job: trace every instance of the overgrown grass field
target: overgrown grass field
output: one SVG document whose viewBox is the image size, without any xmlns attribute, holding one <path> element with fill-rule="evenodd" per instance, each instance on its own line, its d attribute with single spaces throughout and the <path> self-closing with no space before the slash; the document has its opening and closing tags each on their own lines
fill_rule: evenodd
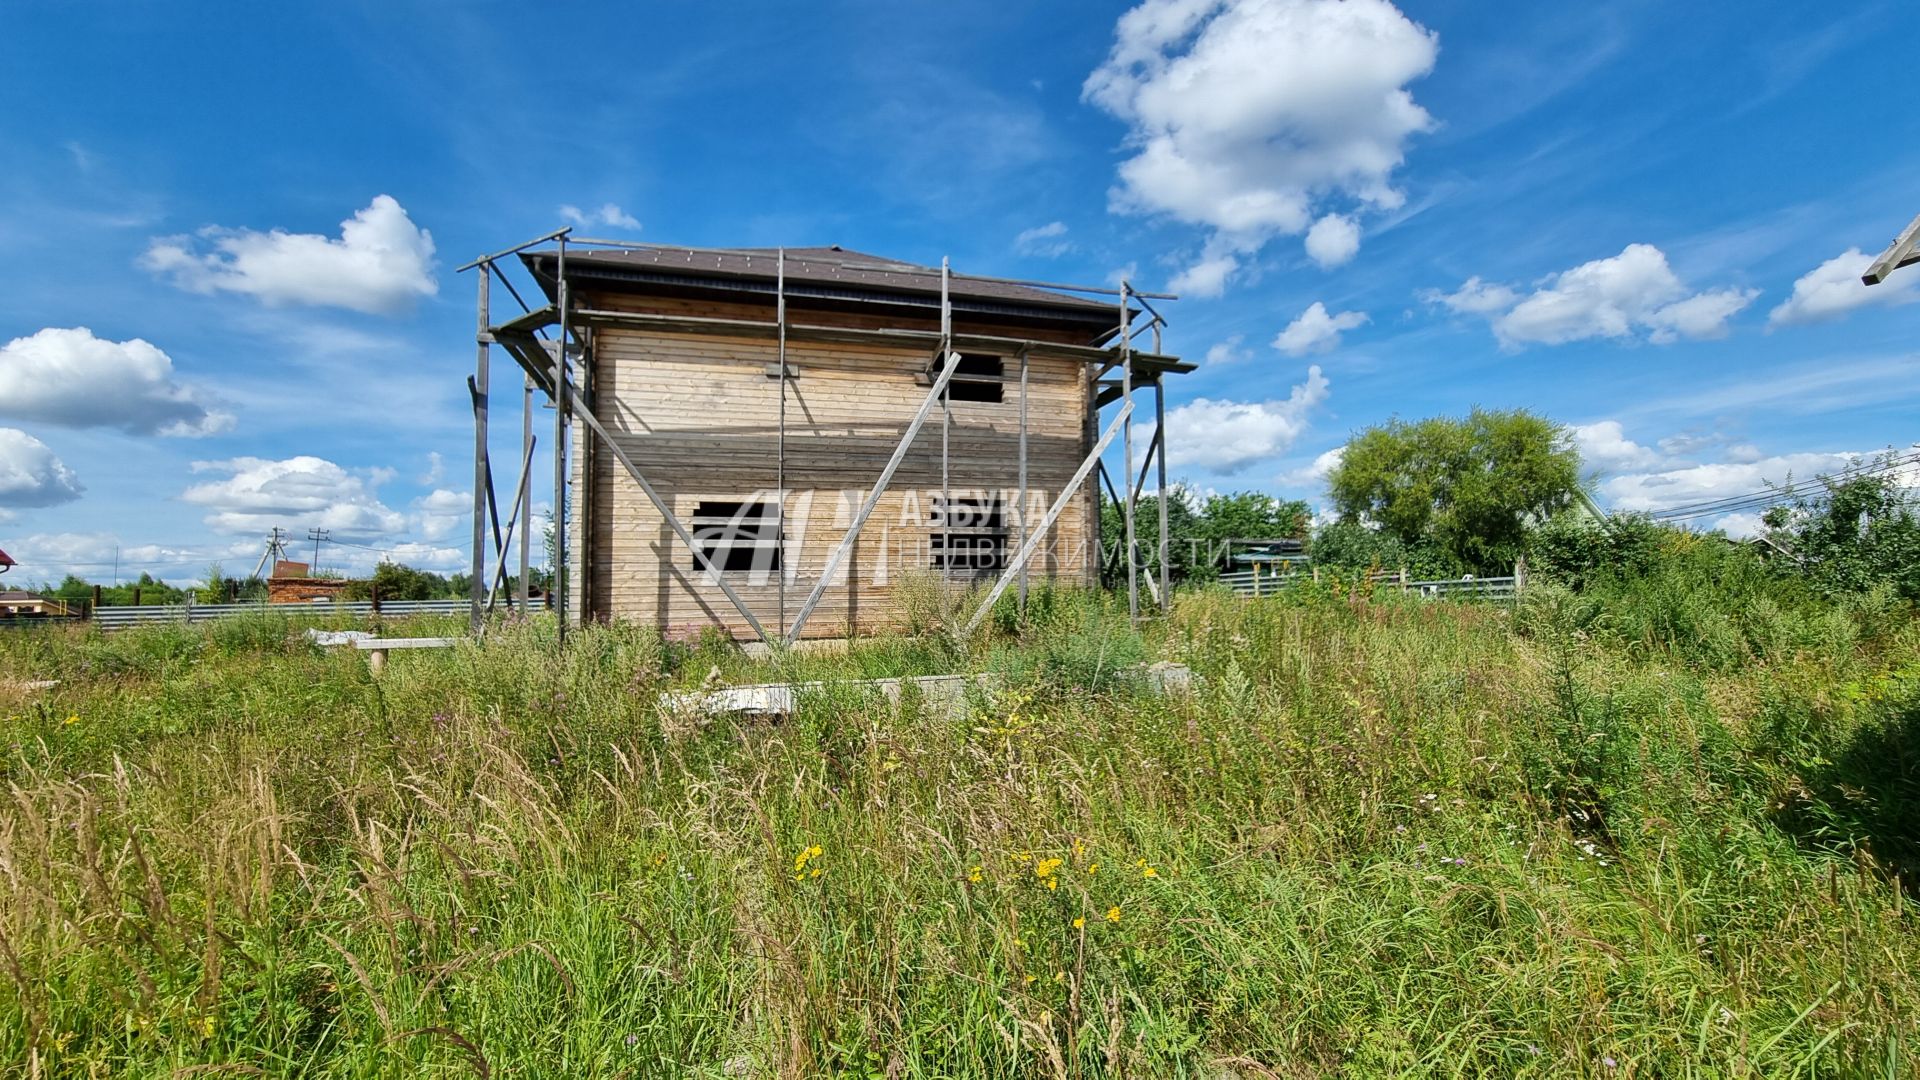
<svg viewBox="0 0 1920 1080">
<path fill-rule="evenodd" d="M 1536 588 L 1514 609 L 1310 590 L 1257 602 L 1199 590 L 1138 632 L 1100 595 L 1053 593 L 971 642 L 924 631 L 826 655 L 751 661 L 716 641 L 670 642 L 635 628 L 589 628 L 557 651 L 549 625 L 499 626 L 482 645 L 396 655 L 377 680 L 358 652 L 320 649 L 280 619 L 100 634 L 54 631 L 1 634 L 0 1057 L 18 1075 L 519 1076 L 1911 1076 L 1920 1042 L 1915 733 L 1920 724 L 1920 622 L 1890 597 L 1804 602 L 1683 576 L 1605 592 Z M 662 691 L 775 679 L 826 680 L 788 719 L 710 718 L 661 708 Z M 1000 673 L 962 712 L 865 693 L 842 679 L 956 671 Z M 1192 690 L 1156 691 L 1138 672 L 1161 659 L 1192 666 Z"/>
</svg>

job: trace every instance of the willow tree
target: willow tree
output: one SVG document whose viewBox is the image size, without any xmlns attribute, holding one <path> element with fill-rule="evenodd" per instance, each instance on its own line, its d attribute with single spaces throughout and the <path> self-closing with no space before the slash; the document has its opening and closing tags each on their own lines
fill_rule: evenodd
<svg viewBox="0 0 1920 1080">
<path fill-rule="evenodd" d="M 1526 410 L 1496 411 L 1475 408 L 1466 418 L 1436 417 L 1413 422 L 1395 420 L 1355 434 L 1329 478 L 1330 498 L 1342 522 L 1367 524 L 1411 547 L 1433 546 L 1466 568 L 1483 573 L 1503 572 L 1523 552 L 1529 526 L 1573 505 L 1580 489 L 1581 460 L 1568 429 Z"/>
</svg>

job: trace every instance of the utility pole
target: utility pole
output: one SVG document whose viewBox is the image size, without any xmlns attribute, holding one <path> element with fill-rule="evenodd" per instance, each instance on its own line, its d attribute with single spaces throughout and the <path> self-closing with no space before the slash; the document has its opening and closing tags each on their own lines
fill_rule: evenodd
<svg viewBox="0 0 1920 1080">
<path fill-rule="evenodd" d="M 318 575 L 319 569 L 320 543 L 330 541 L 330 529 L 309 528 L 307 538 L 314 543 L 314 557 L 309 569 L 310 575 Z"/>
<path fill-rule="evenodd" d="M 265 549 L 252 574 L 252 578 L 260 578 L 262 569 L 272 560 L 284 558 L 286 550 L 286 539 L 281 528 L 276 526 L 272 528 Z"/>
</svg>

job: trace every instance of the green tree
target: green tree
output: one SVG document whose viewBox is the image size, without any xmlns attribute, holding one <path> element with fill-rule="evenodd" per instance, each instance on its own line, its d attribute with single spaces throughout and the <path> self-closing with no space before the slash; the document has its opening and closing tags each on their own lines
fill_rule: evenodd
<svg viewBox="0 0 1920 1080">
<path fill-rule="evenodd" d="M 50 587 L 43 586 L 40 592 L 45 597 L 71 603 L 76 603 L 91 600 L 93 584 L 70 572 L 58 586 Z"/>
<path fill-rule="evenodd" d="M 1579 592 L 1604 579 L 1632 581 L 1656 572 L 1665 548 L 1679 530 L 1674 526 L 1661 526 L 1642 514 L 1612 514 L 1600 520 L 1582 512 L 1562 513 L 1535 528 L 1529 538 L 1528 553 L 1530 569 L 1541 577 L 1554 579 Z"/>
<path fill-rule="evenodd" d="M 1247 491 L 1201 496 L 1188 485 L 1175 484 L 1168 498 L 1169 571 L 1174 580 L 1208 580 L 1218 573 L 1222 542 L 1229 539 L 1275 539 L 1304 537 L 1312 514 L 1306 502 L 1282 500 L 1260 492 Z M 1144 573 L 1158 575 L 1158 496 L 1143 495 L 1136 504 L 1135 532 Z M 1101 523 L 1107 580 L 1124 579 L 1124 523 L 1119 505 L 1103 497 Z"/>
<path fill-rule="evenodd" d="M 1410 546 L 1394 535 L 1353 522 L 1333 522 L 1324 525 L 1314 532 L 1307 552 L 1314 565 L 1345 570 L 1405 570 L 1420 578 L 1448 578 L 1460 575 L 1466 570 L 1452 555 L 1429 538 Z"/>
<path fill-rule="evenodd" d="M 1864 591 L 1887 582 L 1909 601 L 1920 601 L 1920 492 L 1903 486 L 1894 471 L 1895 455 L 1882 456 L 1873 474 L 1821 479 L 1810 492 L 1800 493 L 1789 490 L 1782 505 L 1770 509 L 1764 517 L 1773 541 L 1793 553 L 1815 585 L 1830 595 Z"/>
<path fill-rule="evenodd" d="M 1580 487 L 1580 458 L 1565 427 L 1525 410 L 1498 411 L 1475 408 L 1467 418 L 1436 417 L 1410 423 L 1397 420 L 1358 433 L 1329 477 L 1330 498 L 1344 523 L 1372 525 L 1412 550 L 1428 543 L 1466 569 L 1481 573 L 1504 572 L 1524 550 L 1529 526 L 1573 505 Z"/>
<path fill-rule="evenodd" d="M 194 599 L 201 603 L 222 603 L 228 601 L 230 593 L 238 589 L 238 580 L 228 579 L 224 574 L 222 564 L 216 561 L 210 564 L 205 582 L 194 591 Z"/>
<path fill-rule="evenodd" d="M 464 597 L 464 583 L 460 592 L 455 592 L 452 583 L 444 576 L 390 561 L 382 561 L 377 565 L 371 578 L 351 582 L 343 592 L 347 599 L 367 600 L 375 587 L 382 601 L 408 601 Z"/>
<path fill-rule="evenodd" d="M 112 606 L 125 606 L 134 603 L 136 588 L 142 605 L 178 604 L 184 600 L 185 591 L 168 585 L 155 579 L 149 573 L 142 573 L 137 581 L 104 588 L 102 594 L 102 603 Z"/>
</svg>

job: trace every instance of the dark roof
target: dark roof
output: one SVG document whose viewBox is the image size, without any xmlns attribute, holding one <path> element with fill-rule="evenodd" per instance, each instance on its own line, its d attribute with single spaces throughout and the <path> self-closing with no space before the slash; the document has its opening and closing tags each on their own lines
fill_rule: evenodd
<svg viewBox="0 0 1920 1080">
<path fill-rule="evenodd" d="M 774 293 L 779 249 L 763 248 L 718 250 L 649 245 L 626 248 L 568 247 L 568 278 L 586 277 L 644 285 Z M 937 304 L 941 286 L 941 270 L 834 246 L 785 249 L 785 288 L 790 298 L 810 297 L 830 301 L 874 301 L 923 306 Z M 1038 287 L 954 273 L 949 277 L 949 293 L 957 311 L 1063 318 L 1076 322 L 1115 324 L 1119 301 L 1104 301 Z M 543 287 L 551 289 L 555 251 L 526 252 L 522 257 Z"/>
<path fill-rule="evenodd" d="M 0 601 L 36 601 L 44 599 L 32 592 L 18 590 L 0 591 Z"/>
</svg>

